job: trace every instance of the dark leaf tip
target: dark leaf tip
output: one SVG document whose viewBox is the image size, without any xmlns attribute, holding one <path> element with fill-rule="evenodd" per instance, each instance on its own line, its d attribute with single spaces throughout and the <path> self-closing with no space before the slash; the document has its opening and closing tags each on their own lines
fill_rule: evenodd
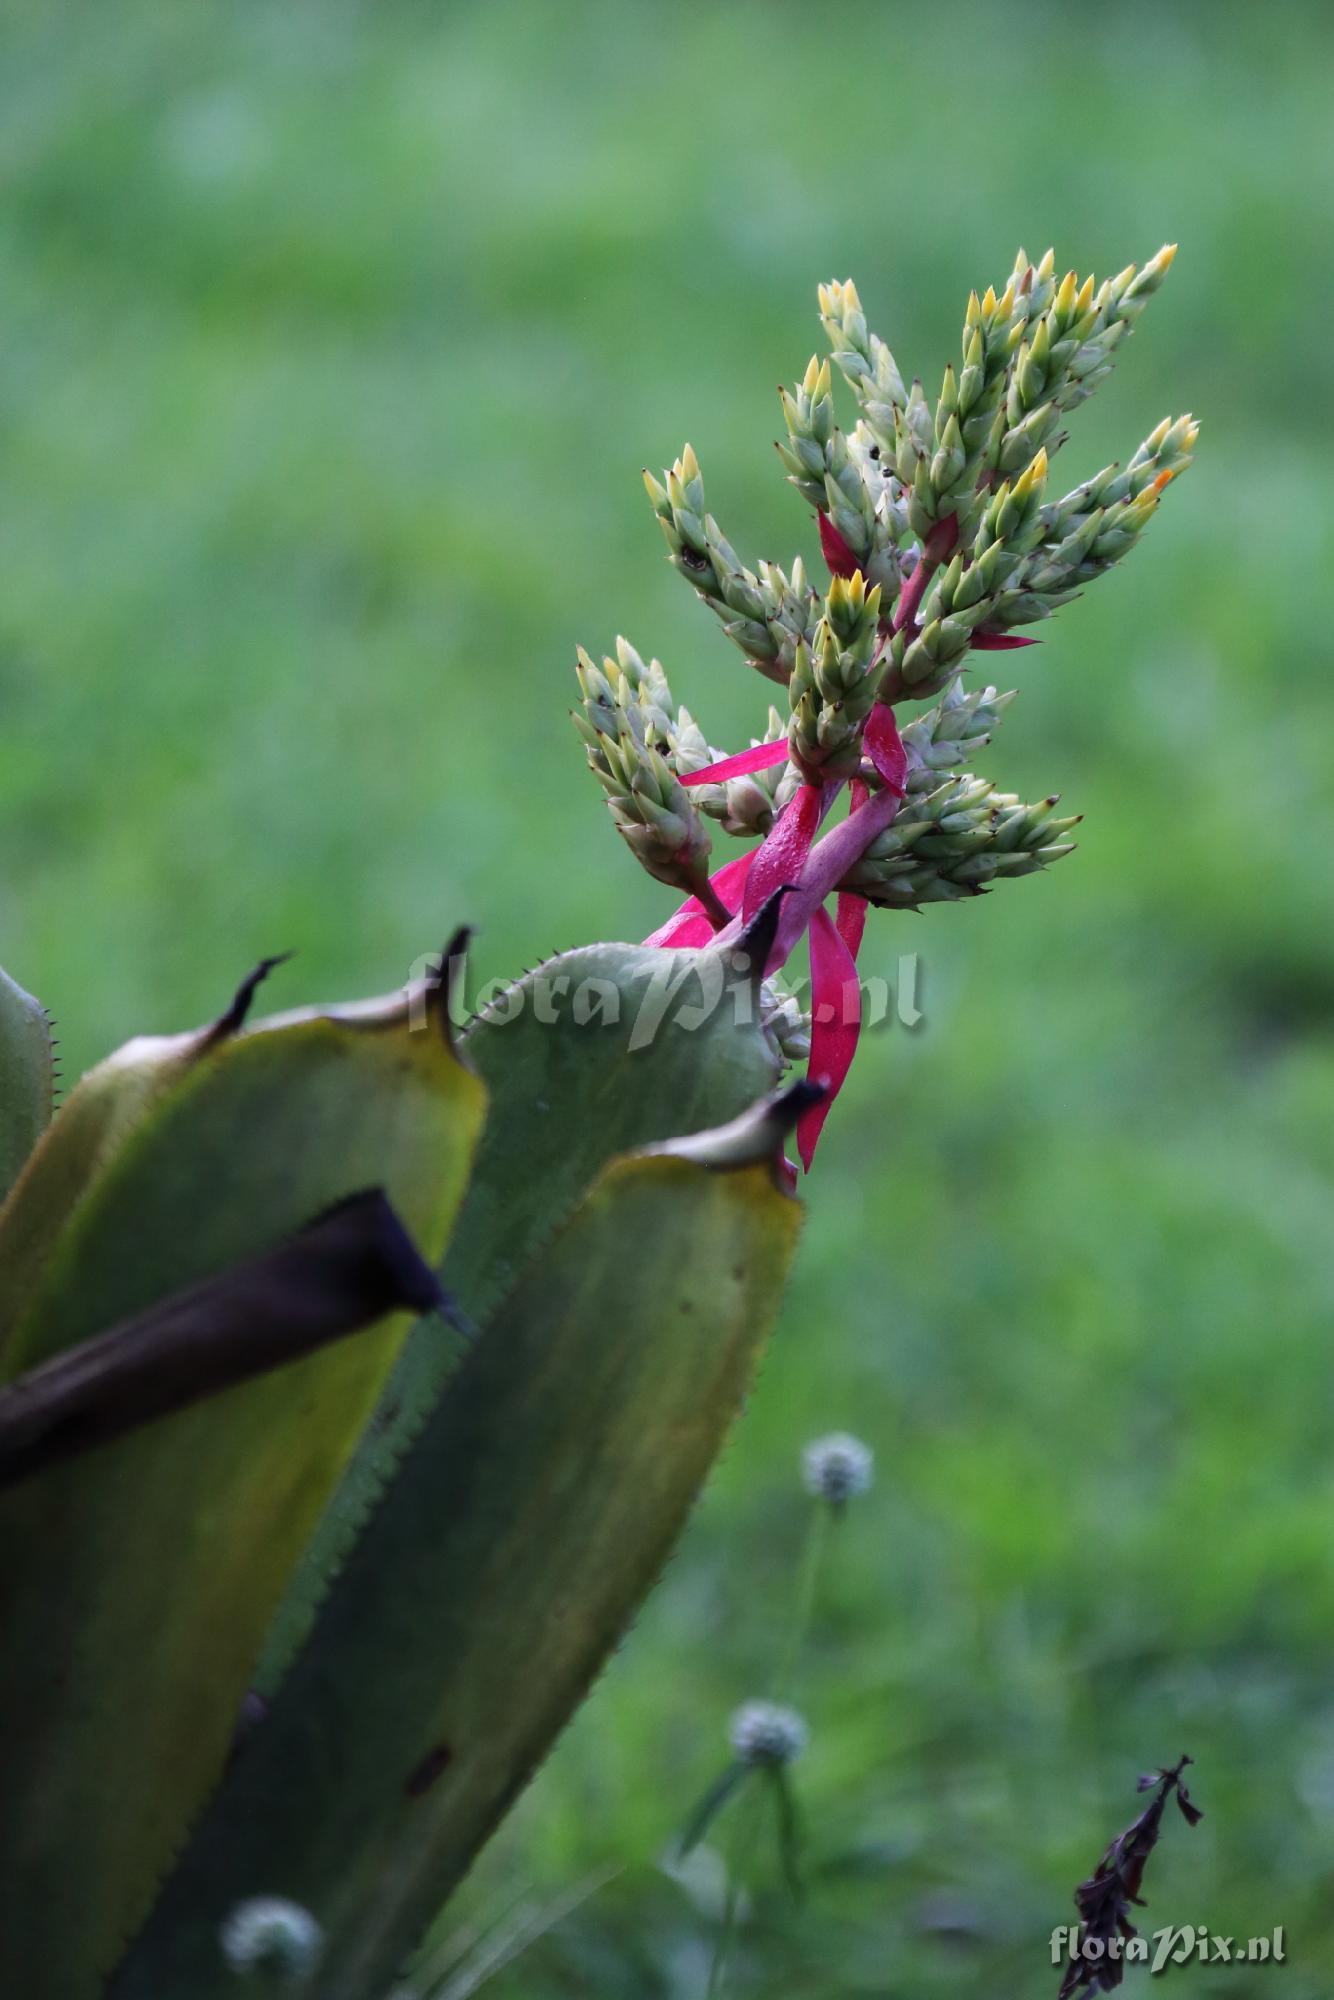
<svg viewBox="0 0 1334 2000">
<path fill-rule="evenodd" d="M 428 1016 L 450 1047 L 457 1055 L 457 1043 L 452 1009 L 455 996 L 461 989 L 465 974 L 467 954 L 473 934 L 473 926 L 464 924 L 457 927 L 444 946 L 434 970 L 429 973 L 424 982 L 424 992 Z"/>
<path fill-rule="evenodd" d="M 782 910 L 783 898 L 791 893 L 792 885 L 779 885 L 768 897 L 740 934 L 734 949 L 747 957 L 750 980 L 757 988 L 762 981 L 777 936 Z"/>
<path fill-rule="evenodd" d="M 249 1015 L 258 989 L 273 971 L 290 960 L 293 955 L 291 951 L 263 958 L 239 985 L 229 1005 L 206 1032 L 205 1047 L 211 1047 L 235 1035 L 242 1029 Z"/>
<path fill-rule="evenodd" d="M 780 1139 L 785 1137 L 797 1124 L 806 1111 L 823 1101 L 828 1092 L 828 1084 L 822 1080 L 803 1078 L 793 1082 L 780 1092 L 770 1101 L 769 1114 Z"/>
</svg>

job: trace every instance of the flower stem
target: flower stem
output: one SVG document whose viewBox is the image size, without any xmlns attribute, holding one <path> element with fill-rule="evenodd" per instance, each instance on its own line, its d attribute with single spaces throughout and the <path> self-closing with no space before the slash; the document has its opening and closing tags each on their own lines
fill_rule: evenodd
<svg viewBox="0 0 1334 2000">
<path fill-rule="evenodd" d="M 705 878 L 693 887 L 693 893 L 716 932 L 724 930 L 732 920 L 732 914 L 727 908 L 710 880 Z"/>
<path fill-rule="evenodd" d="M 813 846 L 794 891 L 785 899 L 775 943 L 766 971 L 771 974 L 780 968 L 809 924 L 814 913 L 882 831 L 892 824 L 901 802 L 899 794 L 887 787 L 874 793 Z"/>
<path fill-rule="evenodd" d="M 793 1612 L 774 1687 L 774 1699 L 782 1701 L 788 1698 L 798 1662 L 810 1633 L 816 1602 L 820 1572 L 827 1546 L 832 1510 L 825 1502 L 817 1502 L 813 1508 L 800 1555 Z"/>
<path fill-rule="evenodd" d="M 957 516 L 949 515 L 938 521 L 924 540 L 916 567 L 901 592 L 894 614 L 891 629 L 894 634 L 901 632 L 914 621 L 929 582 L 940 562 L 953 548 L 958 533 Z"/>
<path fill-rule="evenodd" d="M 774 1699 L 781 1701 L 787 1696 L 812 1625 L 817 1598 L 819 1578 L 834 1510 L 824 1502 L 817 1502 L 808 1523 L 799 1560 L 793 1612 L 774 1685 Z M 739 1858 L 751 1852 L 757 1814 L 765 1799 L 760 1787 L 752 1783 L 751 1796 L 743 1813 L 738 1813 L 726 1860 L 727 1875 L 722 1920 L 710 1968 L 705 2000 L 721 2000 L 728 1958 L 735 1932 L 740 1895 Z"/>
<path fill-rule="evenodd" d="M 752 1775 L 751 1794 L 744 1813 L 737 1816 L 726 1859 L 726 1884 L 721 1924 L 710 1967 L 705 2000 L 721 2000 L 729 1955 L 735 1932 L 740 1896 L 739 1859 L 752 1848 L 757 1814 L 763 1802 L 763 1795 Z"/>
</svg>

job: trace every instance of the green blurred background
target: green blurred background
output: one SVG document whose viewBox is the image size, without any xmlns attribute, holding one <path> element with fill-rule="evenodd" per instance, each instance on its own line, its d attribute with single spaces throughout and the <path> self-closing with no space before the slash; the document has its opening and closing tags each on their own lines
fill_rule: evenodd
<svg viewBox="0 0 1334 2000">
<path fill-rule="evenodd" d="M 499 1920 L 501 1940 L 608 1865 L 621 1871 L 491 1981 L 503 1996 L 698 1996 L 708 1970 L 710 1881 L 677 1884 L 653 1865 L 674 1825 L 721 1764 L 729 1708 L 767 1685 L 807 1514 L 795 1462 L 810 1435 L 846 1426 L 875 1446 L 880 1480 L 839 1530 L 798 1692 L 814 1737 L 799 1771 L 811 1891 L 794 1910 L 761 1842 L 733 1990 L 760 1996 L 979 1995 L 1054 1991 L 1047 1941 L 1151 1764 L 1192 1751 L 1207 1819 L 1193 1835 L 1174 1820 L 1151 1873 L 1149 1922 L 1289 1933 L 1283 1974 L 1192 1967 L 1190 1991 L 1326 2000 L 1334 1980 L 1334 1470 L 1330 1460 L 1333 1123 L 1328 362 L 1330 10 L 1322 7 L 817 7 L 140 5 L 4 9 L 0 211 L 0 953 L 58 1013 L 71 1072 L 130 1034 L 206 1018 L 261 952 L 295 949 L 275 1002 L 385 989 L 461 918 L 477 923 L 479 977 L 595 936 L 641 937 L 671 904 L 617 848 L 566 720 L 575 640 L 604 648 L 619 629 L 660 656 L 716 743 L 742 744 L 767 696 L 664 561 L 637 472 L 696 444 L 719 518 L 747 555 L 815 552 L 811 523 L 774 462 L 775 394 L 816 345 L 815 281 L 851 273 L 904 368 L 939 379 L 969 286 L 1004 276 L 1018 243 L 1103 274 L 1179 238 L 1178 265 L 1061 460 L 1070 485 L 1184 407 L 1204 419 L 1201 456 L 1133 557 L 1011 663 L 1023 692 L 982 769 L 1088 814 L 1076 858 L 979 904 L 871 923 L 867 971 L 919 952 L 925 1022 L 872 1035 L 818 1163 L 801 1263 L 762 1383 L 681 1552 L 611 1670 L 455 1909 L 447 1933 Z"/>
</svg>

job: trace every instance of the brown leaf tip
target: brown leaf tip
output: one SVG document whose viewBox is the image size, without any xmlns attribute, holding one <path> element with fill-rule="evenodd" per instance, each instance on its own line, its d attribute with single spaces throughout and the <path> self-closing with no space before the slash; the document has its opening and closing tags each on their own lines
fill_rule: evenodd
<svg viewBox="0 0 1334 2000">
<path fill-rule="evenodd" d="M 249 1016 L 256 992 L 273 971 L 290 960 L 293 955 L 291 951 L 263 958 L 239 985 L 228 1007 L 216 1020 L 206 1034 L 205 1047 L 211 1047 L 239 1032 Z"/>
</svg>

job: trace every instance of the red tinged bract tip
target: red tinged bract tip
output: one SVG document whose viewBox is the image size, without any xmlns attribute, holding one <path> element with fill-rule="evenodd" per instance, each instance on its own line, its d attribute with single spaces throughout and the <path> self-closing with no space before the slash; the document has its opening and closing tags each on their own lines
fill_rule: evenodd
<svg viewBox="0 0 1334 2000">
<path fill-rule="evenodd" d="M 901 798 L 905 790 L 907 774 L 907 757 L 892 709 L 888 704 L 879 701 L 873 706 L 864 731 L 863 746 L 883 784 Z"/>
<path fill-rule="evenodd" d="M 842 578 L 850 578 L 860 567 L 858 559 L 827 513 L 821 511 L 818 515 L 819 532 L 822 554 L 832 574 Z"/>
<path fill-rule="evenodd" d="M 974 631 L 971 642 L 974 650 L 987 651 L 1012 650 L 1041 643 L 1037 638 L 1014 634 L 979 629 Z"/>
</svg>

